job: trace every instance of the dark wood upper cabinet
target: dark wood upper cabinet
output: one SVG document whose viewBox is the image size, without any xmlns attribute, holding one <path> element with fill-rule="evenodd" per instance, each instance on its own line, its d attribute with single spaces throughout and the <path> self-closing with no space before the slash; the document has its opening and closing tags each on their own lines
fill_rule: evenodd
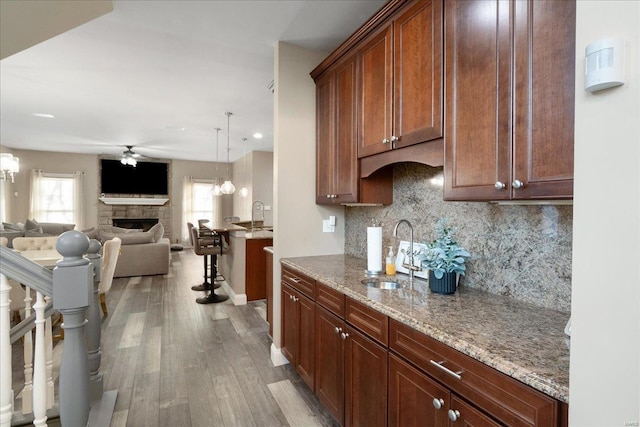
<svg viewBox="0 0 640 427">
<path fill-rule="evenodd" d="M 487 200 L 572 198 L 573 193 L 573 128 L 575 59 L 575 1 L 500 1 L 492 0 L 466 1 L 450 0 L 445 5 L 445 200 Z"/>
<path fill-rule="evenodd" d="M 443 5 L 441 0 L 425 1 L 410 1 L 393 18 L 369 35 L 357 49 L 359 66 L 358 156 L 360 158 L 442 137 L 442 23 Z"/>
<path fill-rule="evenodd" d="M 317 159 L 316 202 L 324 204 L 343 203 L 353 203 L 357 201 L 358 189 L 358 182 L 356 148 L 356 69 L 355 56 L 350 57 L 344 60 L 333 69 L 326 73 L 316 80 L 317 102 Z"/>
</svg>

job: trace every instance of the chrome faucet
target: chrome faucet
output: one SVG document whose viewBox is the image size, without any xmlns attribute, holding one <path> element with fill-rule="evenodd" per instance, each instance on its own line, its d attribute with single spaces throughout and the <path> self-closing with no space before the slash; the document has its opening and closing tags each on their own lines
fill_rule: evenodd
<svg viewBox="0 0 640 427">
<path fill-rule="evenodd" d="M 262 218 L 263 224 L 264 222 L 264 208 L 265 206 L 263 202 L 259 200 L 255 200 L 252 205 L 251 220 L 251 230 L 253 231 L 254 227 L 255 217 L 256 205 L 260 206 L 260 210 Z"/>
<path fill-rule="evenodd" d="M 409 270 L 409 281 L 413 288 L 414 271 L 421 271 L 421 266 L 414 266 L 414 253 L 413 247 L 414 243 L 413 230 L 413 226 L 407 219 L 402 219 L 396 223 L 393 232 L 393 236 L 397 238 L 397 232 L 398 228 L 401 223 L 406 223 L 410 230 L 410 241 L 409 252 L 408 254 L 410 258 L 408 265 L 406 262 L 406 258 L 407 254 L 405 254 L 402 265 Z"/>
</svg>

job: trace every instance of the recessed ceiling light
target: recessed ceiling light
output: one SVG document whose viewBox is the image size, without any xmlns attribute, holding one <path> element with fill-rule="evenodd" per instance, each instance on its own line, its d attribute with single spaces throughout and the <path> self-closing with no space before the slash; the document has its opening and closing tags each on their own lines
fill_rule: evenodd
<svg viewBox="0 0 640 427">
<path fill-rule="evenodd" d="M 55 118 L 55 116 L 51 114 L 47 113 L 32 113 L 33 116 L 41 118 L 51 118 L 51 119 Z"/>
<path fill-rule="evenodd" d="M 172 130 L 183 131 L 185 130 L 185 127 L 184 126 L 174 125 L 168 125 L 170 126 L 166 126 L 167 131 L 168 130 Z"/>
<path fill-rule="evenodd" d="M 253 137 L 257 139 L 260 139 L 264 136 L 260 133 L 255 133 L 254 132 Z"/>
</svg>

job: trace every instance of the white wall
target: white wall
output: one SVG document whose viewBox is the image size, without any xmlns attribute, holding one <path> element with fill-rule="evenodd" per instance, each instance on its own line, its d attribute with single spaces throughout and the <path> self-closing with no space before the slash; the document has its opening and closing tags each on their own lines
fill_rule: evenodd
<svg viewBox="0 0 640 427">
<path fill-rule="evenodd" d="M 315 204 L 315 85 L 308 73 L 329 54 L 322 52 L 314 52 L 285 43 L 279 42 L 275 49 L 274 161 L 274 272 L 273 341 L 276 348 L 281 348 L 280 319 L 280 258 L 289 257 L 344 253 L 344 207 L 323 207 Z M 336 233 L 322 233 L 322 219 L 328 219 L 330 215 L 337 215 Z"/>
<path fill-rule="evenodd" d="M 640 262 L 640 86 L 638 58 L 640 42 L 640 1 L 607 1 L 579 0 L 577 7 L 576 69 L 575 178 L 572 300 L 572 326 L 570 380 L 570 426 L 636 426 L 640 419 Z M 599 38 L 623 35 L 627 42 L 626 59 L 627 83 L 623 86 L 592 94 L 584 92 L 584 47 Z"/>
</svg>

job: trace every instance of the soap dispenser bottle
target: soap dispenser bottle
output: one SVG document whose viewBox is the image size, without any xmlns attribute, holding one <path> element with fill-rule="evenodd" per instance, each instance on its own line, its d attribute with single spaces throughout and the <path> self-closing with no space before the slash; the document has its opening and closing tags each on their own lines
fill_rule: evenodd
<svg viewBox="0 0 640 427">
<path fill-rule="evenodd" d="M 393 247 L 389 245 L 389 251 L 386 258 L 385 269 L 386 274 L 389 275 L 395 275 L 396 273 L 395 256 L 393 252 Z"/>
</svg>

